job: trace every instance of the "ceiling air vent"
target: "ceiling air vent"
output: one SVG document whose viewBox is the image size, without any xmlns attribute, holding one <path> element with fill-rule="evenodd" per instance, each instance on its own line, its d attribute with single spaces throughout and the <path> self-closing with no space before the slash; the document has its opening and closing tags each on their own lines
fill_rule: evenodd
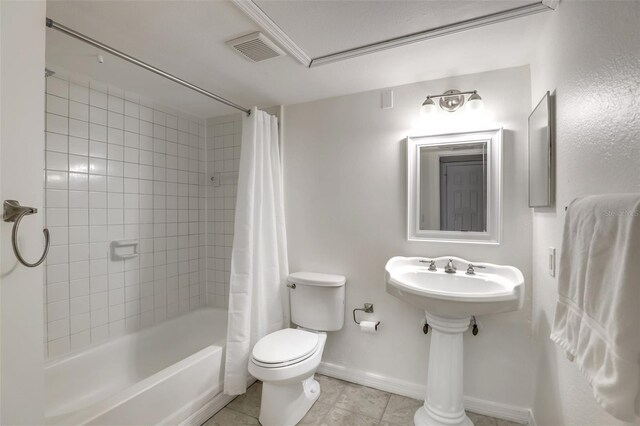
<svg viewBox="0 0 640 426">
<path fill-rule="evenodd" d="M 246 58 L 254 62 L 258 62 L 285 55 L 285 52 L 278 47 L 274 42 L 269 39 L 263 34 L 259 32 L 257 32 L 228 41 L 225 43 Z"/>
</svg>

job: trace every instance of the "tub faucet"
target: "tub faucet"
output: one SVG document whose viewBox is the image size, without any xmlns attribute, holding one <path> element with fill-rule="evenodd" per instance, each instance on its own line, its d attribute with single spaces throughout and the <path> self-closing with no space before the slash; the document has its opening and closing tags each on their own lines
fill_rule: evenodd
<svg viewBox="0 0 640 426">
<path fill-rule="evenodd" d="M 456 268 L 454 264 L 452 259 L 449 259 L 449 260 L 445 266 L 444 271 L 447 273 L 456 273 Z"/>
</svg>

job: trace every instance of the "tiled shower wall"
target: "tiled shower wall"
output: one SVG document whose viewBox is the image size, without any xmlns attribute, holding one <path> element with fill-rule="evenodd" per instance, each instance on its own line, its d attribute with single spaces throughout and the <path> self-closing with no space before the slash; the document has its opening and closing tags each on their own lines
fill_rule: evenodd
<svg viewBox="0 0 640 426">
<path fill-rule="evenodd" d="M 205 172 L 205 126 L 202 120 L 150 102 L 132 93 L 77 77 L 67 79 L 59 73 L 46 80 L 46 221 L 51 233 L 51 248 L 46 264 L 45 317 L 45 345 L 48 357 L 53 357 L 146 327 L 203 305 L 207 302 L 205 207 L 207 182 Z M 214 259 L 224 260 L 232 242 L 225 238 L 232 225 L 230 209 L 215 210 L 216 241 Z M 135 239 L 139 241 L 139 256 L 126 260 L 111 260 L 110 241 Z M 231 206 L 235 189 L 223 186 L 224 194 L 214 190 L 214 196 L 222 195 L 226 207 Z M 226 156 L 237 156 L 224 150 L 228 141 L 223 138 L 219 153 L 223 168 L 227 167 Z M 220 262 L 220 268 L 226 268 L 228 262 Z"/>
<path fill-rule="evenodd" d="M 207 119 L 207 169 L 209 178 L 213 177 L 214 181 L 208 180 L 207 203 L 207 244 L 208 248 L 207 275 L 208 301 L 210 305 L 226 308 L 228 304 L 232 243 L 233 245 L 235 207 L 240 154 L 242 118 L 242 113 Z"/>
</svg>

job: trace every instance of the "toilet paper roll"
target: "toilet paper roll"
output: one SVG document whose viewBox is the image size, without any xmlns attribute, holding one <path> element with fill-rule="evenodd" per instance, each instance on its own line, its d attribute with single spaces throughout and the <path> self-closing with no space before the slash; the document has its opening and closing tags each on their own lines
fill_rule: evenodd
<svg viewBox="0 0 640 426">
<path fill-rule="evenodd" d="M 367 333 L 375 334 L 377 331 L 376 327 L 378 322 L 376 321 L 361 321 L 360 324 L 360 328 L 362 332 Z"/>
</svg>

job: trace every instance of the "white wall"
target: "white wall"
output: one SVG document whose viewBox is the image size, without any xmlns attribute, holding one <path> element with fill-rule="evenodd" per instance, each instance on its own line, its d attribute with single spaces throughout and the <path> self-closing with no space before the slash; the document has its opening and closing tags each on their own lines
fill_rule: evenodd
<svg viewBox="0 0 640 426">
<path fill-rule="evenodd" d="M 531 216 L 527 204 L 527 175 L 523 172 L 527 157 L 526 125 L 531 105 L 529 67 L 521 67 L 394 87 L 394 109 L 380 109 L 380 90 L 285 107 L 284 146 L 284 168 L 287 228 L 291 272 L 303 270 L 343 274 L 347 277 L 346 319 L 344 329 L 329 335 L 324 361 L 406 382 L 413 386 L 426 384 L 429 337 L 422 334 L 421 322 L 425 314 L 386 294 L 384 287 L 384 264 L 394 255 L 438 256 L 451 254 L 475 261 L 483 261 L 513 265 L 521 269 L 526 279 L 527 300 L 523 311 L 479 318 L 482 330 L 478 336 L 465 335 L 465 395 L 525 407 L 529 407 L 532 352 L 529 321 L 530 313 Z M 504 126 L 504 239 L 500 246 L 416 242 L 406 240 L 406 146 L 403 139 L 407 136 L 494 128 Z M 477 89 L 485 101 L 486 111 L 477 115 L 463 111 L 452 114 L 444 112 L 430 118 L 428 123 L 420 128 L 418 110 L 427 93 L 440 93 L 451 88 L 466 90 Z M 363 335 L 351 319 L 351 310 L 366 302 L 374 302 L 375 312 L 371 317 L 383 321 L 378 335 Z"/>
<path fill-rule="evenodd" d="M 531 67 L 532 79 L 532 106 L 536 104 L 547 90 L 556 90 L 557 192 L 556 208 L 535 210 L 533 217 L 533 268 L 535 345 L 538 353 L 533 393 L 533 409 L 538 425 L 612 425 L 620 423 L 603 411 L 596 402 L 586 381 L 578 370 L 548 338 L 555 311 L 557 280 L 547 275 L 547 250 L 550 245 L 560 250 L 565 206 L 577 197 L 591 194 L 640 191 L 640 58 L 640 3 L 633 1 L 611 2 L 583 2 L 563 1 L 555 12 L 549 15 L 546 27 L 539 29 L 542 35 L 536 58 Z"/>
<path fill-rule="evenodd" d="M 44 223 L 42 173 L 44 158 L 44 106 L 45 2 L 1 1 L 0 6 L 0 97 L 1 101 L 0 166 L 0 200 L 15 199 L 26 205 L 38 208 L 39 214 L 24 219 L 19 236 L 20 247 L 26 259 L 36 259 L 41 255 L 43 242 L 42 227 Z M 0 232 L 0 424 L 42 424 L 44 399 L 42 333 L 43 313 L 43 267 L 30 269 L 18 264 L 10 245 L 11 224 L 2 222 Z"/>
<path fill-rule="evenodd" d="M 205 130 L 204 121 L 116 87 L 58 70 L 55 76 L 46 79 L 46 151 L 45 176 L 47 224 L 51 233 L 51 249 L 46 262 L 46 318 L 45 339 L 49 358 L 84 348 L 157 323 L 206 304 L 205 171 Z M 110 243 L 115 240 L 132 240 L 139 241 L 139 256 L 128 260 L 114 259 L 110 254 Z"/>
</svg>

